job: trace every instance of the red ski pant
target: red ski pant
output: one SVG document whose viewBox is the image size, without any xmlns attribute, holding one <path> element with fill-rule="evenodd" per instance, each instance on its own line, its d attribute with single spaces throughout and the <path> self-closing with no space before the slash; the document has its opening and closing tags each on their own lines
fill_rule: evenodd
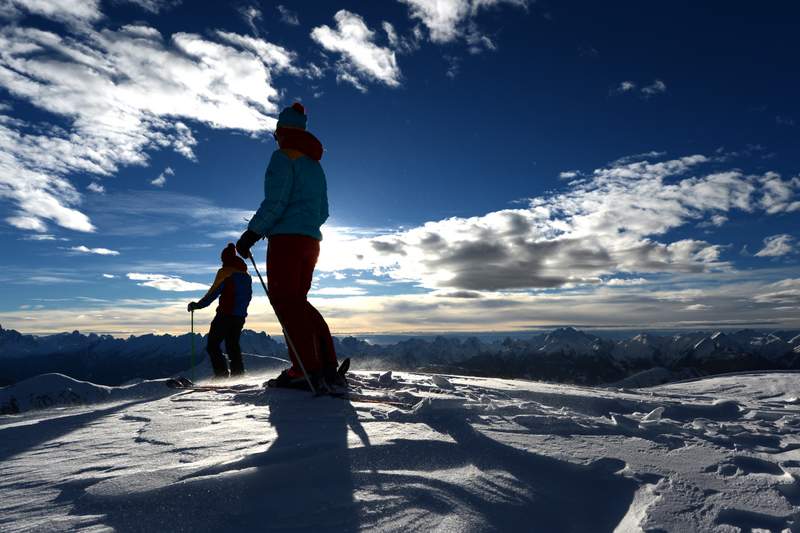
<svg viewBox="0 0 800 533">
<path fill-rule="evenodd" d="M 310 289 L 314 270 L 319 254 L 319 241 L 311 237 L 303 235 L 274 235 L 269 238 L 267 256 L 267 270 L 269 299 L 297 353 L 290 347 L 289 352 L 294 373 L 300 374 L 301 370 L 298 364 L 298 356 L 307 372 L 315 372 L 326 366 L 337 366 L 337 361 L 334 345 L 328 326 L 320 313 L 307 300 L 307 294 Z"/>
</svg>

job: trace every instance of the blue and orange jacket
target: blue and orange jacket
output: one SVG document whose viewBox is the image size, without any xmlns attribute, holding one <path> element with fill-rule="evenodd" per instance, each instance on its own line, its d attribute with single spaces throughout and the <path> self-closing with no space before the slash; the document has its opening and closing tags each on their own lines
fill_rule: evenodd
<svg viewBox="0 0 800 533">
<path fill-rule="evenodd" d="M 219 296 L 219 303 L 216 312 L 221 314 L 247 317 L 247 310 L 252 297 L 252 280 L 243 261 L 240 260 L 231 264 L 224 264 L 218 271 L 213 284 L 204 297 L 197 302 L 197 308 L 204 308 L 211 304 Z"/>
</svg>

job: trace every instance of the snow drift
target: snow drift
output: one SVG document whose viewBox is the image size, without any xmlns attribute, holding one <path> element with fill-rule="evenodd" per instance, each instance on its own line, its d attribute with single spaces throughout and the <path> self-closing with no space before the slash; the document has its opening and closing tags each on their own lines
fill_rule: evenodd
<svg viewBox="0 0 800 533">
<path fill-rule="evenodd" d="M 739 374 L 645 389 L 608 389 L 494 379 L 361 372 L 352 379 L 363 400 L 351 402 L 286 390 L 264 390 L 256 380 L 222 391 L 176 391 L 138 398 L 111 390 L 103 404 L 32 411 L 0 418 L 0 530 L 235 531 L 410 531 L 680 531 L 797 530 L 800 513 L 800 374 Z"/>
</svg>

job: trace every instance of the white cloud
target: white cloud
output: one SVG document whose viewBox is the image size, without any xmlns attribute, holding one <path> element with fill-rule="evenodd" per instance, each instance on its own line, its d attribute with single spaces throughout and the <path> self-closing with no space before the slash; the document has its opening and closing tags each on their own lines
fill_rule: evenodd
<svg viewBox="0 0 800 533">
<path fill-rule="evenodd" d="M 50 234 L 28 234 L 20 238 L 23 240 L 38 241 L 53 241 L 58 240 L 54 235 Z"/>
<path fill-rule="evenodd" d="M 254 35 L 259 35 L 259 30 L 256 23 L 261 21 L 263 17 L 261 10 L 257 7 L 253 5 L 241 6 L 238 10 L 240 15 L 252 31 Z"/>
<path fill-rule="evenodd" d="M 572 170 L 574 171 L 563 171 L 559 173 L 559 178 L 562 179 L 572 179 L 578 176 L 580 172 Z"/>
<path fill-rule="evenodd" d="M 150 181 L 151 185 L 161 188 L 163 188 L 167 180 L 167 176 L 174 176 L 174 170 L 170 167 L 166 167 L 165 170 L 160 173 L 158 177 Z"/>
<path fill-rule="evenodd" d="M 453 56 L 446 53 L 443 57 L 448 66 L 445 75 L 451 79 L 455 79 L 459 73 L 460 69 L 461 58 L 457 56 Z"/>
<path fill-rule="evenodd" d="M 609 286 L 636 286 L 646 284 L 648 281 L 644 278 L 613 278 L 606 281 L 605 284 Z"/>
<path fill-rule="evenodd" d="M 382 22 L 382 26 L 387 36 L 387 38 L 391 47 L 396 49 L 398 47 L 400 40 L 396 31 L 393 25 L 387 21 Z"/>
<path fill-rule="evenodd" d="M 566 192 L 530 199 L 528 208 L 503 210 L 468 218 L 452 217 L 405 230 L 384 232 L 376 236 L 354 236 L 345 229 L 326 228 L 319 268 L 323 271 L 354 269 L 420 285 L 425 288 L 482 291 L 518 290 L 565 287 L 597 283 L 599 279 L 619 274 L 720 272 L 732 268 L 721 256 L 728 243 L 718 244 L 697 239 L 661 240 L 670 230 L 703 221 L 738 210 L 752 212 L 761 208 L 766 193 L 764 176 L 749 176 L 737 170 L 700 174 L 701 166 L 714 161 L 701 154 L 669 160 L 643 160 L 636 156 L 584 174 L 585 178 L 568 184 Z"/>
<path fill-rule="evenodd" d="M 187 292 L 190 291 L 204 291 L 208 289 L 208 286 L 200 283 L 190 282 L 184 280 L 179 277 L 157 274 L 135 273 L 126 273 L 127 278 L 134 281 L 141 281 L 136 285 L 150 287 L 163 291 Z"/>
<path fill-rule="evenodd" d="M 644 95 L 648 96 L 652 96 L 666 92 L 667 88 L 665 83 L 663 81 L 656 79 L 653 83 L 647 86 L 643 87 L 641 91 Z"/>
<path fill-rule="evenodd" d="M 384 284 L 380 281 L 379 280 L 367 279 L 357 279 L 356 278 L 355 283 L 362 285 L 376 286 L 380 286 Z"/>
<path fill-rule="evenodd" d="M 487 44 L 482 39 L 489 39 L 480 33 L 474 21 L 480 10 L 503 4 L 509 4 L 524 8 L 528 6 L 528 0 L 399 0 L 409 6 L 410 14 L 412 18 L 420 21 L 426 28 L 432 42 L 439 43 L 448 43 L 464 37 L 470 46 L 474 47 Z M 493 44 L 487 48 L 493 49 Z"/>
<path fill-rule="evenodd" d="M 795 310 L 800 309 L 800 278 L 791 278 L 778 281 L 764 287 L 753 297 L 754 301 L 772 306 L 779 305 L 785 305 L 794 306 Z"/>
<path fill-rule="evenodd" d="M 368 92 L 367 86 L 363 83 L 359 77 L 345 70 L 338 70 L 336 77 L 337 82 L 350 84 L 356 89 L 362 93 Z"/>
<path fill-rule="evenodd" d="M 240 230 L 228 230 L 226 231 L 219 231 L 210 233 L 208 237 L 215 239 L 230 239 L 234 240 L 238 239 L 241 235 L 242 231 Z"/>
<path fill-rule="evenodd" d="M 168 38 L 152 27 L 131 24 L 118 29 L 93 30 L 89 25 L 75 31 L 58 34 L 18 24 L 0 26 L 0 87 L 14 96 L 67 121 L 67 128 L 24 122 L 0 113 L 0 197 L 14 201 L 19 212 L 5 220 L 22 229 L 46 231 L 46 220 L 75 231 L 94 231 L 94 225 L 80 209 L 82 197 L 66 176 L 82 173 L 104 177 L 116 173 L 121 165 L 147 165 L 151 150 L 170 148 L 191 159 L 196 141 L 185 119 L 216 128 L 236 129 L 256 133 L 274 129 L 279 93 L 271 78 L 277 72 L 301 73 L 290 64 L 296 56 L 281 47 L 258 39 L 219 32 L 215 36 L 222 43 L 192 33 L 177 33 Z M 96 2 L 47 2 L 43 0 L 25 6 L 58 20 L 68 16 L 88 23 L 100 19 Z"/>
<path fill-rule="evenodd" d="M 296 26 L 300 24 L 299 18 L 297 13 L 282 5 L 277 5 L 276 8 L 280 14 L 281 21 L 289 25 Z"/>
<path fill-rule="evenodd" d="M 478 54 L 485 50 L 496 51 L 497 47 L 493 40 L 486 35 L 482 34 L 474 22 L 469 22 L 465 40 L 468 45 L 468 51 L 472 54 Z"/>
<path fill-rule="evenodd" d="M 697 226 L 701 227 L 720 227 L 726 223 L 729 219 L 726 215 L 718 214 L 714 214 L 709 219 L 702 222 Z"/>
<path fill-rule="evenodd" d="M 629 92 L 636 89 L 636 87 L 637 87 L 635 83 L 631 81 L 625 81 L 621 82 L 618 88 L 618 92 Z"/>
<path fill-rule="evenodd" d="M 785 212 L 795 212 L 800 210 L 800 202 L 797 198 L 798 191 L 800 191 L 800 178 L 794 178 L 790 180 L 783 180 L 779 174 L 774 172 L 768 172 L 761 178 L 761 184 L 764 192 L 760 202 L 762 208 L 769 214 L 775 214 Z"/>
<path fill-rule="evenodd" d="M 116 278 L 116 276 L 112 274 L 103 273 L 102 276 L 103 277 L 107 279 L 112 279 Z"/>
<path fill-rule="evenodd" d="M 651 84 L 644 86 L 639 89 L 639 85 L 635 82 L 628 80 L 622 81 L 619 85 L 613 92 L 620 93 L 632 93 L 637 92 L 642 98 L 649 98 L 666 92 L 667 88 L 666 84 L 662 80 L 656 79 Z"/>
<path fill-rule="evenodd" d="M 221 206 L 203 197 L 173 192 L 165 190 L 148 190 L 110 193 L 102 196 L 98 195 L 91 198 L 91 207 L 99 224 L 104 228 L 104 235 L 113 236 L 139 236 L 143 235 L 156 236 L 168 233 L 185 231 L 185 225 L 188 221 L 196 228 L 204 231 L 229 233 L 238 237 L 246 224 L 246 220 L 252 215 L 252 209 L 240 209 Z"/>
<path fill-rule="evenodd" d="M 443 43 L 453 41 L 461 35 L 464 30 L 460 27 L 470 14 L 470 4 L 468 0 L 446 0 L 442 1 L 430 0 L 400 0 L 409 6 L 411 17 L 420 20 L 428 30 L 432 42 Z"/>
<path fill-rule="evenodd" d="M 117 0 L 134 4 L 151 13 L 156 14 L 160 12 L 176 6 L 180 4 L 182 0 Z"/>
<path fill-rule="evenodd" d="M 780 234 L 771 236 L 765 238 L 763 242 L 764 244 L 763 248 L 754 255 L 758 257 L 777 257 L 786 255 L 794 252 L 794 237 L 788 234 Z"/>
<path fill-rule="evenodd" d="M 70 250 L 76 252 L 99 255 L 106 255 L 115 256 L 119 255 L 119 252 L 114 250 L 99 247 L 97 248 L 90 248 L 83 245 L 72 247 L 71 246 Z"/>
<path fill-rule="evenodd" d="M 266 66 L 272 69 L 276 72 L 286 72 L 297 75 L 302 74 L 311 74 L 293 66 L 297 59 L 296 54 L 278 45 L 253 37 L 245 36 L 230 32 L 218 31 L 215 35 L 225 42 L 247 51 L 251 52 L 257 56 Z"/>
<path fill-rule="evenodd" d="M 101 184 L 93 181 L 87 186 L 87 190 L 99 194 L 104 194 L 106 191 L 105 187 Z"/>
<path fill-rule="evenodd" d="M 359 287 L 327 287 L 314 290 L 309 293 L 313 296 L 359 296 L 367 294 L 367 290 Z"/>
<path fill-rule="evenodd" d="M 391 87 L 399 86 L 401 75 L 394 51 L 386 47 L 378 46 L 374 41 L 375 33 L 369 29 L 361 16 L 342 9 L 335 14 L 336 30 L 326 25 L 313 28 L 310 36 L 327 51 L 338 53 L 342 56 L 337 65 L 337 78 L 352 84 L 363 91 L 363 81 L 379 81 Z"/>
<path fill-rule="evenodd" d="M 100 20 L 103 16 L 99 7 L 99 0 L 82 0 L 78 2 L 71 0 L 4 0 L 0 5 L 0 17 L 4 16 L 14 18 L 21 16 L 25 12 L 37 15 L 68 24 L 80 26 Z"/>
<path fill-rule="evenodd" d="M 566 323 L 622 327 L 627 329 L 655 327 L 692 329 L 757 324 L 796 329 L 800 316 L 800 279 L 792 278 L 765 281 L 745 277 L 750 273 L 698 274 L 701 281 L 707 281 L 711 284 L 702 290 L 692 292 L 680 289 L 648 286 L 648 290 L 638 292 L 602 286 L 593 289 L 561 292 L 483 294 L 479 299 L 455 292 L 445 297 L 433 293 L 412 295 L 320 297 L 314 299 L 314 304 L 326 318 L 334 334 L 422 331 L 528 330 L 532 327 L 549 327 Z M 120 335 L 159 332 L 181 333 L 186 331 L 186 298 L 181 295 L 164 293 L 165 298 L 130 299 L 112 302 L 85 302 L 28 312 L 0 311 L 0 322 L 5 327 L 34 333 L 72 330 L 110 332 Z M 280 335 L 280 328 L 271 313 L 252 313 L 248 319 L 248 327 Z M 270 305 L 262 294 L 254 297 L 251 308 L 265 308 Z M 713 307 L 713 315 L 708 316 L 686 308 L 698 305 Z M 211 320 L 214 307 L 197 312 Z"/>
<path fill-rule="evenodd" d="M 25 214 L 19 214 L 17 215 L 8 217 L 5 219 L 7 223 L 19 229 L 43 232 L 48 229 L 41 219 L 34 216 L 29 216 Z"/>
</svg>

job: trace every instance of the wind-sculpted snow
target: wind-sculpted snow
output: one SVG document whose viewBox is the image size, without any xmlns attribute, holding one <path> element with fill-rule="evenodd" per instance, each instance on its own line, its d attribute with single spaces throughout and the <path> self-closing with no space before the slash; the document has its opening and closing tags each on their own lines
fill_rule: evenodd
<svg viewBox="0 0 800 533">
<path fill-rule="evenodd" d="M 73 379 L 62 374 L 52 373 L 37 376 L 8 387 L 0 389 L 0 414 L 13 414 L 34 409 L 92 404 L 136 398 L 149 398 L 166 395 L 167 391 L 163 380 L 145 381 L 121 387 L 110 387 Z"/>
<path fill-rule="evenodd" d="M 295 391 L 265 389 L 254 378 L 222 391 L 171 391 L 168 396 L 134 397 L 110 394 L 107 402 L 96 406 L 52 409 L 0 417 L 0 529 L 4 531 L 490 531 L 678 531 L 682 532 L 797 531 L 800 523 L 800 373 L 752 373 L 689 381 L 646 389 L 613 389 L 469 377 L 394 372 L 355 372 L 351 380 L 359 400 L 347 401 Z"/>
</svg>

